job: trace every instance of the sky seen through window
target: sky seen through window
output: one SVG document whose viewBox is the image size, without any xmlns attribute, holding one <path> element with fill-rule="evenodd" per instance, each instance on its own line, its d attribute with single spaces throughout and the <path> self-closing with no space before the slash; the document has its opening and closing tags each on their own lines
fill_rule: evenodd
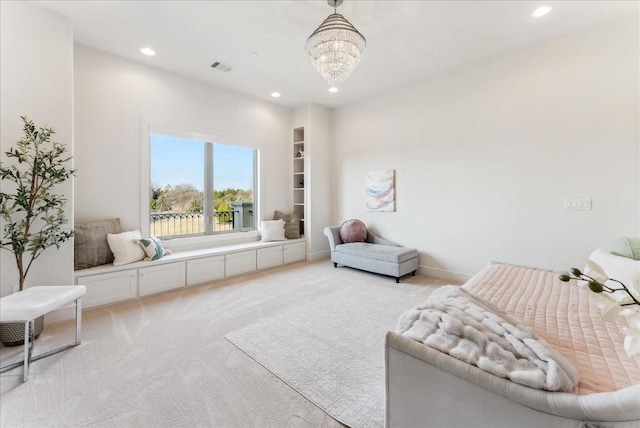
<svg viewBox="0 0 640 428">
<path fill-rule="evenodd" d="M 151 134 L 151 183 L 161 189 L 168 185 L 175 186 L 181 184 L 192 184 L 197 190 L 202 191 L 204 187 L 204 145 L 202 141 L 187 139 L 155 134 Z M 253 188 L 253 158 L 254 150 L 250 148 L 214 143 L 214 190 L 221 190 L 229 188 L 247 190 Z"/>
</svg>

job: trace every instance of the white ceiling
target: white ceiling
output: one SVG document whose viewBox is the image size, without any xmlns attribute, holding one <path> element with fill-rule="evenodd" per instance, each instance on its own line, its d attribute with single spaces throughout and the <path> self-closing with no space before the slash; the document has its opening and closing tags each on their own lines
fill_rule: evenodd
<svg viewBox="0 0 640 428">
<path fill-rule="evenodd" d="M 36 1 L 39 5 L 71 18 L 74 24 L 74 36 L 77 43 L 157 67 L 233 91 L 288 107 L 309 103 L 338 107 L 366 97 L 438 75 L 556 38 L 639 14 L 639 1 L 380 1 L 346 0 L 338 10 L 366 37 L 367 47 L 359 66 L 336 94 L 329 94 L 327 85 L 313 68 L 304 47 L 307 37 L 332 11 L 325 0 L 261 1 L 218 0 L 214 1 Z M 534 20 L 529 14 L 541 4 L 550 4 L 555 7 L 549 15 Z M 225 73 L 208 67 L 216 59 L 234 67 L 231 72 Z M 156 50 L 156 57 L 145 57 L 138 50 L 146 45 Z M 274 91 L 281 92 L 281 98 L 275 100 L 269 95 Z"/>
</svg>

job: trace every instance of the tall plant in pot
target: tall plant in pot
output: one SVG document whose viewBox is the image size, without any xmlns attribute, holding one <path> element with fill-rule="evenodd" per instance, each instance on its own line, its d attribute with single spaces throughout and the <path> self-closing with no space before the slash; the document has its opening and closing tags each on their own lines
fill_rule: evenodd
<svg viewBox="0 0 640 428">
<path fill-rule="evenodd" d="M 33 264 L 46 249 L 54 246 L 58 247 L 73 236 L 73 230 L 65 230 L 64 226 L 68 223 L 64 210 L 66 199 L 55 192 L 55 187 L 69 179 L 76 171 L 66 166 L 72 157 L 67 156 L 65 146 L 51 140 L 55 131 L 49 127 L 36 127 L 33 122 L 22 115 L 24 136 L 11 148 L 5 154 L 9 162 L 5 164 L 0 161 L 0 178 L 4 190 L 0 192 L 0 216 L 4 224 L 0 241 L 0 247 L 13 253 L 19 275 L 18 290 L 23 291 L 25 284 L 25 280 Z M 0 324 L 0 341 L 9 346 L 22 344 L 24 340 L 24 323 L 19 323 Z M 44 316 L 35 321 L 35 334 L 39 335 L 44 326 Z"/>
</svg>

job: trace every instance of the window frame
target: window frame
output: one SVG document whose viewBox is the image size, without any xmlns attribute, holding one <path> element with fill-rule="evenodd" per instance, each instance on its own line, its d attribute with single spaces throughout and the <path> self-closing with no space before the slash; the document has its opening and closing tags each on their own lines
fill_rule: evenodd
<svg viewBox="0 0 640 428">
<path fill-rule="evenodd" d="M 151 134 L 158 134 L 178 138 L 190 139 L 212 144 L 205 144 L 206 150 L 212 150 L 215 143 L 240 147 L 248 148 L 254 151 L 253 172 L 254 227 L 214 232 L 211 220 L 213 206 L 209 207 L 205 203 L 205 234 L 179 235 L 168 237 L 162 237 L 162 241 L 170 241 L 172 247 L 214 244 L 218 242 L 231 241 L 241 242 L 254 239 L 259 236 L 258 225 L 261 210 L 260 185 L 260 150 L 253 146 L 237 141 L 242 139 L 232 134 L 213 131 L 192 131 L 171 127 L 156 125 L 143 121 L 141 132 L 141 157 L 142 161 L 141 170 L 141 209 L 140 228 L 142 236 L 146 237 L 150 236 L 151 192 Z M 209 186 L 213 195 L 213 156 L 205 155 L 205 163 L 204 192 Z"/>
</svg>

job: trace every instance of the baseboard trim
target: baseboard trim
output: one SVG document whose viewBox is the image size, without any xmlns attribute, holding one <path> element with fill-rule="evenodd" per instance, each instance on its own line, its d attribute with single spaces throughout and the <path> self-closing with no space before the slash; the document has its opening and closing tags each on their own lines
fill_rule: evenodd
<svg viewBox="0 0 640 428">
<path fill-rule="evenodd" d="M 473 275 L 457 272 L 431 267 L 421 265 L 418 269 L 418 274 L 432 277 L 442 279 L 463 283 L 469 280 Z"/>
<path fill-rule="evenodd" d="M 307 261 L 316 261 L 318 260 L 330 258 L 330 251 L 322 251 L 324 252 L 312 253 L 308 253 L 306 257 Z"/>
</svg>

